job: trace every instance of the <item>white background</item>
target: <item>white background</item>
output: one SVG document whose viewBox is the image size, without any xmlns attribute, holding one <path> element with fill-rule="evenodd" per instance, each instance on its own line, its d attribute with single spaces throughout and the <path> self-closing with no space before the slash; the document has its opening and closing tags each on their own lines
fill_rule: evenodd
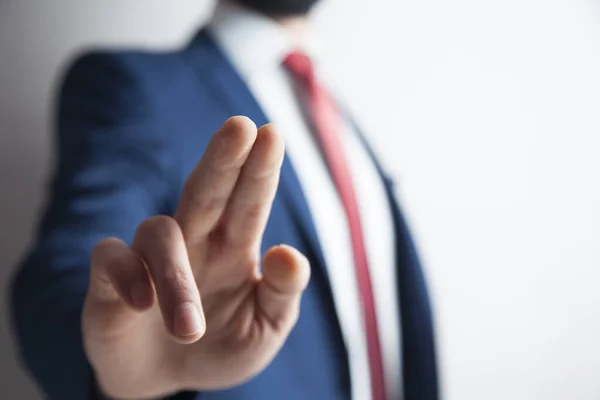
<svg viewBox="0 0 600 400">
<path fill-rule="evenodd" d="M 425 259 L 435 303 L 445 398 L 453 400 L 600 400 L 600 96 L 600 1 L 588 0 L 330 0 L 316 12 L 316 29 L 322 34 L 331 68 L 398 182 L 399 191 Z M 0 284 L 4 286 L 28 239 L 43 196 L 43 186 L 51 165 L 50 108 L 56 74 L 76 49 L 93 44 L 179 46 L 205 19 L 211 2 L 199 0 L 160 1 L 156 0 L 62 0 L 58 1 L 2 0 L 0 4 Z M 0 322 L 0 386 L 3 398 L 37 399 L 31 385 L 16 365 L 6 316 Z"/>
</svg>

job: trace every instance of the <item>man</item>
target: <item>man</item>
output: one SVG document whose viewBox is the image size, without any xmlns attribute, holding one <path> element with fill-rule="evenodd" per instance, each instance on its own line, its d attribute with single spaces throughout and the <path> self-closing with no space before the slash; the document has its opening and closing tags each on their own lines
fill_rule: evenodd
<svg viewBox="0 0 600 400">
<path fill-rule="evenodd" d="M 49 203 L 35 245 L 14 281 L 13 311 L 24 360 L 49 399 L 113 398 L 118 399 L 309 399 L 437 400 L 437 382 L 431 315 L 421 269 L 388 181 L 355 125 L 323 84 L 306 43 L 306 15 L 316 0 L 240 0 L 240 4 L 220 2 L 211 23 L 184 50 L 168 53 L 93 53 L 80 58 L 69 71 L 61 90 L 58 114 L 58 162 Z"/>
</svg>

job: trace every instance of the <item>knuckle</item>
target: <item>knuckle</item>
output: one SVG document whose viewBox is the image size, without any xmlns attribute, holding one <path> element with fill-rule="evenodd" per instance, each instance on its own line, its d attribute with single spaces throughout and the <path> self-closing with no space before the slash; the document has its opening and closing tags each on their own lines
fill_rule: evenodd
<svg viewBox="0 0 600 400">
<path fill-rule="evenodd" d="M 228 197 L 226 195 L 215 193 L 207 195 L 207 193 L 203 190 L 198 190 L 193 182 L 189 181 L 184 184 L 183 194 L 182 196 L 189 205 L 190 206 L 199 209 L 207 211 L 219 210 L 224 208 L 228 201 Z"/>
<path fill-rule="evenodd" d="M 248 252 L 243 253 L 241 257 L 240 256 L 240 261 L 239 263 L 241 268 L 245 271 L 252 271 L 256 268 L 260 261 L 260 257 L 258 253 L 259 252 L 250 251 L 246 251 Z"/>
<path fill-rule="evenodd" d="M 93 247 L 91 255 L 91 262 L 92 268 L 103 267 L 107 269 L 111 266 L 120 261 L 119 257 L 121 253 L 115 252 L 115 248 L 117 248 L 123 244 L 118 238 L 110 237 L 112 238 L 107 238 L 99 242 Z"/>
<path fill-rule="evenodd" d="M 194 297 L 192 286 L 193 283 L 187 278 L 187 274 L 182 270 L 173 266 L 165 268 L 165 272 L 162 278 L 162 284 L 158 286 L 164 291 L 166 290 L 176 303 L 181 303 L 189 301 Z"/>
<path fill-rule="evenodd" d="M 112 246 L 112 238 L 107 238 L 95 244 L 92 250 L 92 261 L 97 260 L 105 257 L 105 256 L 111 254 L 110 249 Z"/>
<path fill-rule="evenodd" d="M 227 204 L 228 198 L 224 196 L 195 196 L 192 200 L 193 203 L 198 206 L 198 208 L 208 211 L 220 210 L 224 208 Z"/>
<path fill-rule="evenodd" d="M 243 213 L 246 218 L 252 219 L 256 219 L 262 217 L 264 213 L 266 208 L 264 204 L 260 203 L 251 203 L 242 206 L 243 208 Z"/>
<path fill-rule="evenodd" d="M 273 183 L 279 176 L 281 168 L 281 165 L 283 158 L 279 156 L 274 156 L 271 154 L 267 154 L 260 157 L 256 157 L 250 160 L 249 164 L 249 168 L 246 169 L 244 177 L 250 181 L 251 181 L 253 186 L 257 186 L 262 185 L 263 190 L 270 190 Z"/>
<path fill-rule="evenodd" d="M 155 239 L 176 236 L 179 232 L 179 227 L 176 221 L 170 217 L 161 215 L 149 218 L 140 223 L 138 227 L 138 235 L 146 238 Z"/>
<path fill-rule="evenodd" d="M 213 158 L 208 165 L 208 167 L 217 172 L 223 172 L 234 169 L 240 169 L 245 163 L 250 149 L 240 144 L 235 143 L 231 146 L 227 146 L 229 142 L 234 142 L 234 140 L 222 140 L 227 143 L 223 144 L 223 147 L 231 147 L 218 153 L 222 155 Z"/>
<path fill-rule="evenodd" d="M 129 271 L 136 261 L 126 249 L 126 245 L 117 238 L 107 238 L 97 243 L 94 247 L 92 252 L 90 272 L 90 280 L 100 283 L 102 287 L 106 285 L 119 286 L 128 275 L 123 271 Z M 112 293 L 112 289 L 107 291 Z M 103 292 L 108 293 L 105 289 Z"/>
<path fill-rule="evenodd" d="M 162 269 L 163 272 L 162 277 L 165 282 L 173 286 L 177 289 L 184 289 L 185 287 L 184 283 L 187 281 L 187 273 L 183 267 L 173 262 L 167 262 L 163 264 Z"/>
</svg>

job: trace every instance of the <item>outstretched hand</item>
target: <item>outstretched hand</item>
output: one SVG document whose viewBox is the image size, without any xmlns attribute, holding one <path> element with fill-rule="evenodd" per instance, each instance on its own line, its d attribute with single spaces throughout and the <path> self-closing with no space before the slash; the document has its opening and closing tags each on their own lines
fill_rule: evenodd
<svg viewBox="0 0 600 400">
<path fill-rule="evenodd" d="M 140 399 L 158 397 L 184 390 L 217 390 L 239 385 L 262 371 L 276 355 L 297 320 L 301 295 L 309 281 L 310 269 L 307 259 L 295 249 L 284 245 L 271 248 L 264 256 L 260 272 L 260 245 L 278 183 L 285 145 L 272 124 L 258 128 L 246 117 L 232 117 L 213 135 L 204 155 L 187 180 L 175 217 L 159 216 L 151 217 L 140 224 L 131 247 L 116 238 L 109 238 L 97 244 L 92 255 L 90 284 L 84 308 L 82 327 L 86 353 L 94 369 L 99 387 L 107 396 L 117 399 Z"/>
</svg>

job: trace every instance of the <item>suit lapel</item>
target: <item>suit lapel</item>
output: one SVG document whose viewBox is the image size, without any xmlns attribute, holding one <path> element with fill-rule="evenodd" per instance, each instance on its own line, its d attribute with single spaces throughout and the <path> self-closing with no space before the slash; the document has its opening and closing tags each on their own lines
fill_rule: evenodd
<svg viewBox="0 0 600 400">
<path fill-rule="evenodd" d="M 402 336 L 403 378 L 404 400 L 437 400 L 439 396 L 438 377 L 432 314 L 428 292 L 421 264 L 412 238 L 396 197 L 393 181 L 387 176 L 364 135 L 353 119 L 349 118 L 384 182 L 389 203 L 392 210 L 396 239 L 396 249 L 398 280 L 397 284 L 400 304 Z"/>
</svg>

